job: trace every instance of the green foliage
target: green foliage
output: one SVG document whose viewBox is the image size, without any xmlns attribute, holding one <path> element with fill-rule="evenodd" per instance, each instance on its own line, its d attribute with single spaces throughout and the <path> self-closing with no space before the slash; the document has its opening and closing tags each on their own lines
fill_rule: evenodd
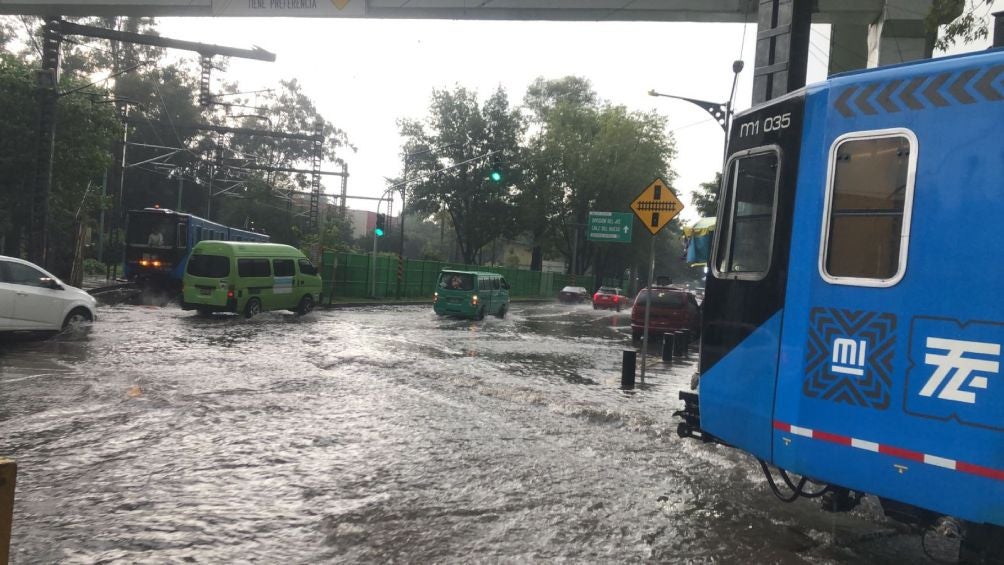
<svg viewBox="0 0 1004 565">
<path fill-rule="evenodd" d="M 83 271 L 85 275 L 104 275 L 106 271 L 106 267 L 104 263 L 93 258 L 88 258 L 83 260 Z"/>
<path fill-rule="evenodd" d="M 632 199 L 657 176 L 671 184 L 674 176 L 669 164 L 676 151 L 673 141 L 665 132 L 666 118 L 654 113 L 629 112 L 625 107 L 599 101 L 587 80 L 575 76 L 553 81 L 538 80 L 529 88 L 525 101 L 535 119 L 538 133 L 531 138 L 526 157 L 528 164 L 527 181 L 517 199 L 524 205 L 523 225 L 542 247 L 556 250 L 571 261 L 574 248 L 576 270 L 578 275 L 592 267 L 595 274 L 619 276 L 626 267 L 643 260 L 649 239 L 645 232 L 637 232 L 633 243 L 625 247 L 591 243 L 585 239 L 585 225 L 590 211 L 628 210 Z"/>
<path fill-rule="evenodd" d="M 994 0 L 949 0 L 934 0 L 929 13 L 925 19 L 925 24 L 929 30 L 936 33 L 940 25 L 945 27 L 935 43 L 935 49 L 946 50 L 958 43 L 966 44 L 988 38 L 989 14 Z"/>
<path fill-rule="evenodd" d="M 74 227 L 77 221 L 87 222 L 107 203 L 101 196 L 101 176 L 112 160 L 108 149 L 120 130 L 113 111 L 106 105 L 96 105 L 86 96 L 67 95 L 59 98 L 56 113 L 56 140 L 53 159 L 52 189 L 49 207 L 50 219 L 50 264 L 60 276 L 68 273 L 76 231 Z M 8 54 L 0 53 L 0 107 L 4 108 L 5 118 L 0 123 L 0 232 L 7 234 L 8 253 L 19 254 L 19 243 L 26 230 L 25 222 L 31 210 L 31 196 L 34 188 L 38 109 L 34 89 L 34 71 L 31 65 Z M 64 92 L 81 85 L 80 81 L 64 75 L 59 88 Z"/>
<path fill-rule="evenodd" d="M 701 217 L 713 217 L 717 215 L 718 198 L 719 190 L 721 183 L 721 173 L 716 173 L 715 179 L 709 182 L 701 183 L 698 190 L 691 192 L 691 204 L 696 207 Z"/>
</svg>

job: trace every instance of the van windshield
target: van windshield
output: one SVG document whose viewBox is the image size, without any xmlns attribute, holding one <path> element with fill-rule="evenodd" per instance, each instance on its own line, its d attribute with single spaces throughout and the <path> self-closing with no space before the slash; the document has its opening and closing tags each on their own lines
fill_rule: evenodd
<svg viewBox="0 0 1004 565">
<path fill-rule="evenodd" d="M 192 255 L 189 260 L 187 268 L 188 274 L 193 276 L 213 278 L 220 278 L 228 276 L 230 272 L 230 263 L 228 257 L 215 255 Z"/>
<path fill-rule="evenodd" d="M 462 290 L 466 291 L 473 290 L 474 286 L 474 277 L 470 274 L 451 272 L 441 272 L 439 280 L 438 287 L 442 289 L 458 290 Z"/>
</svg>

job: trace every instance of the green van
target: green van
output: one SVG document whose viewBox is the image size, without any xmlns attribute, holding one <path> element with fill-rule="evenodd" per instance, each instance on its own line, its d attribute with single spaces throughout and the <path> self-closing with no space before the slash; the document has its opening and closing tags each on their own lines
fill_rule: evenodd
<svg viewBox="0 0 1004 565">
<path fill-rule="evenodd" d="M 509 307 L 509 285 L 500 274 L 488 272 L 444 270 L 440 273 L 434 298 L 434 311 L 441 316 L 449 315 L 482 320 L 486 314 L 492 314 L 503 319 Z"/>
<path fill-rule="evenodd" d="M 186 310 L 196 310 L 202 315 L 214 312 L 235 312 L 250 317 L 267 310 L 291 310 L 304 315 L 321 301 L 321 279 L 315 267 L 303 253 L 291 246 L 280 244 L 205 240 L 195 246 L 187 263 L 183 280 L 182 308 Z"/>
</svg>

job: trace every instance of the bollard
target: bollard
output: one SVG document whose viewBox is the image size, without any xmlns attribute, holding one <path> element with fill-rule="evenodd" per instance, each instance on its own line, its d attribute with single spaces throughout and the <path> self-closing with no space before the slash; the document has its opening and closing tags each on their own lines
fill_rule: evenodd
<svg viewBox="0 0 1004 565">
<path fill-rule="evenodd" d="M 633 389 L 635 384 L 635 378 L 636 358 L 637 352 L 633 350 L 623 350 L 622 367 L 621 385 L 623 389 Z"/>
<path fill-rule="evenodd" d="M 684 345 L 686 338 L 685 332 L 681 331 L 676 331 L 674 340 L 675 341 L 674 352 L 674 356 L 678 357 L 683 356 Z"/>
<path fill-rule="evenodd" d="M 672 363 L 674 351 L 676 347 L 675 342 L 675 337 L 673 332 L 665 332 L 663 336 L 662 361 Z"/>
<path fill-rule="evenodd" d="M 688 355 L 690 340 L 691 342 L 691 333 L 689 329 L 685 329 L 683 332 L 683 342 L 680 348 L 681 352 L 681 356 L 685 357 Z"/>
<path fill-rule="evenodd" d="M 8 563 L 12 527 L 15 483 L 17 468 L 15 461 L 0 457 L 0 564 Z"/>
</svg>

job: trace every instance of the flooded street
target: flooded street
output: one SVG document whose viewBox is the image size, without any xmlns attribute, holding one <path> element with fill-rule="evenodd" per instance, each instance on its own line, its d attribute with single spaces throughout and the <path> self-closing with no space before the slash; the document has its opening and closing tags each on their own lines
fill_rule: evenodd
<svg viewBox="0 0 1004 565">
<path fill-rule="evenodd" d="M 696 369 L 692 360 L 667 367 L 654 354 L 647 386 L 630 392 L 619 390 L 621 351 L 631 346 L 628 313 L 597 312 L 585 307 L 515 304 L 507 319 L 476 322 L 437 318 L 428 306 L 380 307 L 319 311 L 302 318 L 286 313 L 268 313 L 252 320 L 225 316 L 201 318 L 175 308 L 103 307 L 89 336 L 0 344 L 0 453 L 19 461 L 12 551 L 13 563 L 324 562 L 661 562 L 880 563 L 927 562 L 917 537 L 884 518 L 872 498 L 850 514 L 824 514 L 812 500 L 785 505 L 772 496 L 754 460 L 731 449 L 676 437 L 677 394 Z"/>
</svg>

